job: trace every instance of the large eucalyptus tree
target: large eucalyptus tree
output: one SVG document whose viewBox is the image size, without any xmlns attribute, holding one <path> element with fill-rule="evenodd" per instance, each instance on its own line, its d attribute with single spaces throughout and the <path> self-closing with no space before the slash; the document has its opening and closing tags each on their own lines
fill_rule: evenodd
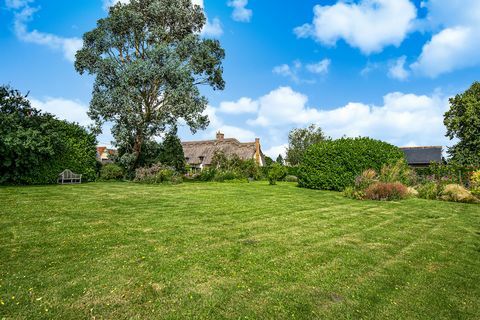
<svg viewBox="0 0 480 320">
<path fill-rule="evenodd" d="M 95 76 L 92 99 L 90 103 L 89 115 L 95 122 L 95 128 L 99 133 L 104 122 L 113 122 L 112 132 L 118 147 L 125 151 L 121 160 L 131 168 L 135 168 L 142 153 L 142 146 L 156 136 L 160 135 L 176 125 L 179 120 L 183 120 L 193 132 L 208 126 L 208 118 L 203 114 L 208 100 L 199 92 L 198 85 L 209 85 L 215 90 L 222 90 L 224 86 L 222 63 L 225 54 L 218 40 L 205 39 L 199 35 L 206 21 L 202 7 L 192 4 L 191 0 L 132 0 L 126 4 L 119 3 L 111 7 L 107 17 L 97 22 L 97 27 L 83 36 L 83 48 L 76 53 L 75 69 L 81 74 L 87 73 Z"/>
</svg>

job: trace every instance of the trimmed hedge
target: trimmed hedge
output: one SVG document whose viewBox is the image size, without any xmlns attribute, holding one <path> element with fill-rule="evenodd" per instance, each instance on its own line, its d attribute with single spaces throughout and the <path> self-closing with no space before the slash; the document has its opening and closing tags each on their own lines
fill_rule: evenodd
<svg viewBox="0 0 480 320">
<path fill-rule="evenodd" d="M 376 140 L 369 138 L 344 138 L 336 140 L 326 141 L 313 145 L 308 149 L 302 162 L 298 170 L 299 186 L 306 188 L 326 190 L 343 191 L 346 187 L 353 186 L 356 177 L 361 174 L 364 170 L 371 169 L 378 171 L 386 164 L 394 164 L 400 159 L 404 159 L 404 154 L 399 148 L 382 141 Z"/>
</svg>

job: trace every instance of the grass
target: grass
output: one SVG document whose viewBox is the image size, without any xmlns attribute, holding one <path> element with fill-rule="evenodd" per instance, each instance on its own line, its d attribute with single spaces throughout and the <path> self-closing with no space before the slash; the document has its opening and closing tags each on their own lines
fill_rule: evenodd
<svg viewBox="0 0 480 320">
<path fill-rule="evenodd" d="M 222 184 L 209 183 L 159 186 L 124 183 L 94 183 L 74 186 L 10 187 L 0 188 L 0 319 L 184 319 L 188 318 L 229 319 L 305 319 L 314 318 L 347 319 L 478 319 L 480 312 L 480 206 L 420 200 L 386 203 L 348 200 L 337 193 L 301 189 L 285 183 L 270 187 L 266 183 Z"/>
</svg>

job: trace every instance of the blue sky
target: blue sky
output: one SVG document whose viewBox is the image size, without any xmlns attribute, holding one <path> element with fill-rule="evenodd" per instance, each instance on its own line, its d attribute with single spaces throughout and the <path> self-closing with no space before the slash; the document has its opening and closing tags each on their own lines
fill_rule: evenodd
<svg viewBox="0 0 480 320">
<path fill-rule="evenodd" d="M 227 85 L 224 91 L 214 92 L 206 88 L 202 89 L 210 102 L 207 111 L 211 121 L 210 127 L 192 137 L 184 127 L 180 130 L 182 139 L 197 139 L 212 138 L 217 130 L 225 131 L 226 136 L 248 141 L 260 136 L 264 152 L 272 156 L 283 153 L 290 129 L 316 123 L 330 136 L 371 136 L 400 146 L 415 145 L 450 145 L 441 118 L 448 107 L 448 98 L 468 88 L 474 80 L 480 80 L 480 0 L 361 0 L 355 1 L 299 0 L 193 0 L 204 7 L 208 20 L 202 36 L 218 38 L 226 51 L 224 78 Z M 86 113 L 90 99 L 93 78 L 76 74 L 72 61 L 75 50 L 81 45 L 82 34 L 95 26 L 97 20 L 107 14 L 106 8 L 113 0 L 56 1 L 52 0 L 0 0 L 0 82 L 29 93 L 34 105 L 68 120 L 88 124 Z M 108 145 L 112 139 L 107 126 L 99 139 L 99 143 Z"/>
</svg>

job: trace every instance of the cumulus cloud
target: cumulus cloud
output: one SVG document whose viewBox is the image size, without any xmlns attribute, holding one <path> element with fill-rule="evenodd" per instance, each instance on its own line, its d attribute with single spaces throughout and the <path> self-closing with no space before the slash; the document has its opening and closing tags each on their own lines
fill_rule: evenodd
<svg viewBox="0 0 480 320">
<path fill-rule="evenodd" d="M 274 160 L 279 156 L 277 155 L 282 155 L 283 158 L 286 158 L 286 152 L 288 145 L 289 144 L 283 144 L 281 145 L 273 146 L 265 150 L 261 150 L 265 153 L 264 154 L 268 156 Z"/>
<path fill-rule="evenodd" d="M 220 105 L 219 111 L 224 113 L 233 114 L 252 113 L 256 113 L 258 108 L 258 102 L 246 97 L 242 97 L 244 98 L 241 98 L 237 101 L 229 101 L 221 102 Z"/>
<path fill-rule="evenodd" d="M 233 11 L 232 16 L 233 20 L 240 22 L 250 22 L 251 19 L 254 12 L 250 9 L 245 8 L 248 4 L 248 0 L 232 0 L 228 2 L 228 6 L 233 8 Z"/>
<path fill-rule="evenodd" d="M 362 0 L 358 3 L 340 1 L 334 5 L 328 6 L 316 5 L 314 8 L 314 18 L 312 24 L 305 24 L 294 29 L 297 36 L 301 38 L 311 37 L 323 45 L 334 46 L 338 40 L 342 39 L 347 42 L 350 46 L 358 48 L 365 54 L 369 54 L 382 51 L 384 47 L 392 45 L 397 47 L 401 44 L 412 27 L 416 17 L 416 7 L 408 0 Z"/>
<path fill-rule="evenodd" d="M 388 73 L 388 77 L 402 81 L 407 80 L 410 74 L 408 70 L 406 70 L 405 66 L 406 60 L 406 56 L 403 56 L 399 58 L 390 66 Z"/>
<path fill-rule="evenodd" d="M 42 45 L 61 52 L 68 61 L 73 62 L 75 59 L 75 54 L 83 46 L 83 42 L 80 38 L 72 37 L 74 38 L 62 37 L 48 33 L 41 32 L 37 30 L 28 31 L 28 23 L 32 20 L 33 16 L 38 9 L 30 6 L 33 1 L 31 0 L 7 0 L 6 3 L 7 8 L 14 10 L 14 29 L 16 37 L 22 41 L 35 44 Z"/>
<path fill-rule="evenodd" d="M 376 105 L 357 102 L 350 102 L 344 106 L 328 110 L 316 108 L 308 106 L 308 97 L 288 87 L 281 87 L 258 99 L 259 105 L 257 117 L 248 121 L 250 125 L 263 127 L 267 129 L 274 128 L 289 128 L 293 126 L 303 126 L 312 123 L 316 123 L 330 136 L 337 138 L 344 136 L 354 137 L 359 136 L 367 136 L 387 141 L 397 145 L 415 145 L 448 144 L 443 123 L 443 115 L 448 108 L 448 100 L 436 93 L 430 96 L 424 95 L 406 94 L 398 92 L 390 93 L 384 96 L 382 105 Z"/>
<path fill-rule="evenodd" d="M 418 74 L 434 78 L 442 74 L 469 67 L 480 65 L 480 57 L 478 53 L 480 50 L 480 1 L 476 0 L 453 1 L 439 0 L 427 0 L 422 2 L 422 6 L 428 10 L 428 16 L 420 22 L 424 29 L 433 30 L 440 29 L 423 47 L 422 51 L 418 59 L 411 66 L 412 70 Z"/>
<path fill-rule="evenodd" d="M 44 99 L 36 99 L 34 98 L 30 99 L 32 106 L 37 109 L 50 113 L 56 116 L 60 119 L 78 123 L 81 125 L 86 126 L 92 124 L 91 119 L 87 116 L 88 106 L 77 100 L 71 100 L 63 98 L 56 98 L 48 97 Z"/>
</svg>

